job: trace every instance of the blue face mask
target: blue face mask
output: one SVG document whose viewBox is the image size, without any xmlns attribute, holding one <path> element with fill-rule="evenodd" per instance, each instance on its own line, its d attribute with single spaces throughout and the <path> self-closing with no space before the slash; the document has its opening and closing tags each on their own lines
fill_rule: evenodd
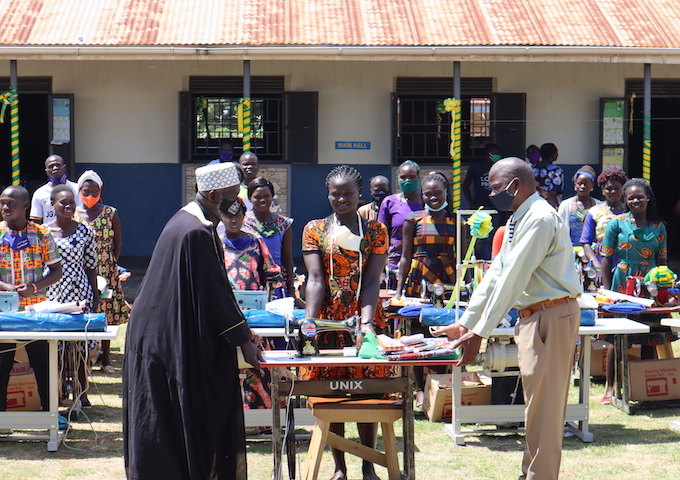
<svg viewBox="0 0 680 480">
<path fill-rule="evenodd" d="M 23 250 L 28 247 L 30 243 L 27 236 L 19 233 L 7 232 L 2 239 L 2 242 L 9 246 L 12 250 L 17 251 Z"/>
<path fill-rule="evenodd" d="M 445 201 L 441 206 L 435 209 L 434 209 L 428 205 L 426 205 L 426 208 L 431 212 L 438 212 L 444 210 L 448 205 L 448 201 Z"/>
<path fill-rule="evenodd" d="M 225 162 L 230 161 L 233 157 L 233 153 L 231 152 L 220 152 L 220 158 L 221 162 Z"/>
<path fill-rule="evenodd" d="M 65 171 L 64 174 L 60 177 L 56 178 L 51 176 L 52 175 L 47 175 L 49 182 L 56 186 L 56 185 L 65 184 L 67 179 L 67 174 Z"/>
</svg>

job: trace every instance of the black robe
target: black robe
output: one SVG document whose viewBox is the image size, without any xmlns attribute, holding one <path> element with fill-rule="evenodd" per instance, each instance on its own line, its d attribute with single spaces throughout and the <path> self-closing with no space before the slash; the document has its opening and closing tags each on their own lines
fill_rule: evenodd
<svg viewBox="0 0 680 480">
<path fill-rule="evenodd" d="M 221 244 L 198 202 L 192 202 L 171 218 L 160 235 L 134 305 L 127 330 L 123 371 L 123 420 L 125 465 L 128 478 L 132 480 L 161 479 L 246 479 L 243 411 L 235 347 L 249 340 L 249 330 L 237 305 L 226 275 Z"/>
</svg>

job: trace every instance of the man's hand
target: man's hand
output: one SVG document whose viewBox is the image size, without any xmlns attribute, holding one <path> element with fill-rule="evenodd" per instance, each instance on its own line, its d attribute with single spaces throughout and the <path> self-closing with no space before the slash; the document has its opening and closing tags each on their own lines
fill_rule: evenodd
<svg viewBox="0 0 680 480">
<path fill-rule="evenodd" d="M 25 298 L 33 296 L 35 292 L 32 285 L 23 284 L 16 286 L 16 291 L 18 292 L 20 296 Z"/>
<path fill-rule="evenodd" d="M 255 344 L 251 340 L 240 345 L 245 361 L 251 365 L 256 369 L 259 369 L 259 362 L 263 360 L 260 348 Z"/>
<path fill-rule="evenodd" d="M 479 352 L 482 339 L 480 336 L 457 323 L 439 329 L 433 332 L 434 335 L 441 335 L 446 334 L 448 339 L 456 341 L 451 345 L 453 348 L 460 347 L 462 350 L 461 358 L 454 364 L 458 366 L 463 366 L 473 362 Z"/>
</svg>

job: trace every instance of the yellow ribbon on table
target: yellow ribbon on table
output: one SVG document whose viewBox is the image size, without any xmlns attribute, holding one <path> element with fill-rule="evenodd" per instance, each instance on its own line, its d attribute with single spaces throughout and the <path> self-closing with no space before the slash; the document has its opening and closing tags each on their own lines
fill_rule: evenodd
<svg viewBox="0 0 680 480">
<path fill-rule="evenodd" d="M 0 111 L 0 123 L 4 123 L 6 107 L 10 105 L 15 98 L 17 93 L 15 89 L 11 89 L 8 91 L 0 94 L 0 101 L 2 104 Z"/>
</svg>

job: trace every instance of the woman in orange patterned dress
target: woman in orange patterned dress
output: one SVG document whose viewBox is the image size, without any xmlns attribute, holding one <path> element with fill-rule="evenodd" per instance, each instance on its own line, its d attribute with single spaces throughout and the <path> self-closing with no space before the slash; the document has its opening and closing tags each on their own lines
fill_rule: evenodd
<svg viewBox="0 0 680 480">
<path fill-rule="evenodd" d="M 302 248 L 308 275 L 306 290 L 306 313 L 308 318 L 319 318 L 338 321 L 360 314 L 360 328 L 362 333 L 386 326 L 386 321 L 378 300 L 380 277 L 386 261 L 388 239 L 386 227 L 381 222 L 365 220 L 356 213 L 363 179 L 357 170 L 344 164 L 330 171 L 326 179 L 329 203 L 334 213 L 324 219 L 312 220 L 304 227 Z M 391 376 L 391 367 L 320 367 L 301 370 L 301 376 L 306 379 L 362 378 Z M 346 335 L 340 335 L 336 332 L 325 332 L 318 337 L 319 348 L 340 348 L 351 345 L 351 339 Z M 373 448 L 375 444 L 376 424 L 366 423 L 357 425 L 361 443 Z M 332 449 L 336 472 L 331 480 L 346 480 L 347 471 L 343 451 Z M 367 480 L 378 480 L 372 463 L 363 460 L 362 468 L 363 478 Z M 344 435 L 344 423 L 331 424 L 330 430 L 339 435 Z"/>
</svg>

